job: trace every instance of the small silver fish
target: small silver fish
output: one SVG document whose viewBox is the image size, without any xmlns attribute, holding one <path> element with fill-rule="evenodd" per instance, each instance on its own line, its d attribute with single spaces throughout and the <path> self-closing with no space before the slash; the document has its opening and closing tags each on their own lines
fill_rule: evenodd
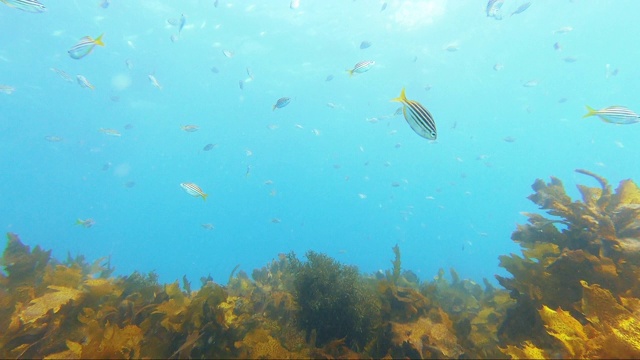
<svg viewBox="0 0 640 360">
<path fill-rule="evenodd" d="M 78 82 L 80 86 L 84 88 L 88 88 L 92 90 L 94 90 L 94 86 L 89 82 L 87 78 L 82 75 L 77 75 L 76 77 Z"/>
<path fill-rule="evenodd" d="M 511 16 L 522 13 L 523 12 L 528 9 L 531 5 L 531 2 L 527 2 L 522 4 L 516 9 L 516 10 L 512 12 L 510 16 Z"/>
<path fill-rule="evenodd" d="M 0 85 L 0 92 L 5 94 L 10 95 L 15 91 L 15 88 L 11 86 L 7 85 Z"/>
<path fill-rule="evenodd" d="M 497 20 L 503 19 L 502 18 L 500 12 L 500 10 L 504 2 L 504 0 L 489 0 L 487 4 L 486 11 L 487 17 L 493 17 Z"/>
<path fill-rule="evenodd" d="M 156 78 L 153 74 L 149 74 L 148 77 L 148 78 L 154 87 L 159 88 L 157 89 L 162 90 L 162 87 Z"/>
</svg>

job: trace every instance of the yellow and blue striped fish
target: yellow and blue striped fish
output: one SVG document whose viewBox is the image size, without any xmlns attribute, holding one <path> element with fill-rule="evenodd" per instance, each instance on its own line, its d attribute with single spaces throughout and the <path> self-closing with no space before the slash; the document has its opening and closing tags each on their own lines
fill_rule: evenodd
<svg viewBox="0 0 640 360">
<path fill-rule="evenodd" d="M 598 110 L 595 109 L 587 105 L 586 107 L 589 112 L 582 117 L 585 118 L 592 116 L 597 116 L 602 120 L 609 123 L 618 124 L 631 124 L 635 123 L 640 122 L 640 115 L 629 109 L 623 106 L 612 106 Z"/>
<path fill-rule="evenodd" d="M 194 183 L 181 183 L 180 186 L 189 194 L 195 197 L 202 197 L 205 202 L 208 195 L 209 194 L 205 194 L 201 188 L 197 185 Z"/>
<path fill-rule="evenodd" d="M 437 138 L 436 126 L 433 118 L 429 111 L 417 101 L 407 99 L 405 93 L 405 89 L 403 88 L 399 97 L 393 99 L 390 101 L 395 101 L 403 104 L 403 114 L 406 120 L 414 131 L 419 135 L 427 139 L 434 140 Z"/>
<path fill-rule="evenodd" d="M 350 77 L 355 73 L 363 73 L 369 70 L 375 63 L 375 61 L 371 61 L 367 60 L 368 61 L 361 61 L 354 65 L 353 69 L 347 70 L 345 70 L 349 73 Z"/>
<path fill-rule="evenodd" d="M 28 12 L 35 13 L 41 13 L 46 11 L 46 7 L 42 4 L 36 0 L 0 0 L 2 2 L 9 6 Z"/>
<path fill-rule="evenodd" d="M 73 46 L 68 52 L 69 56 L 74 59 L 80 59 L 87 55 L 91 53 L 96 45 L 105 46 L 105 45 L 102 41 L 103 33 L 95 39 L 89 36 L 86 36 L 80 39 L 78 43 Z"/>
</svg>

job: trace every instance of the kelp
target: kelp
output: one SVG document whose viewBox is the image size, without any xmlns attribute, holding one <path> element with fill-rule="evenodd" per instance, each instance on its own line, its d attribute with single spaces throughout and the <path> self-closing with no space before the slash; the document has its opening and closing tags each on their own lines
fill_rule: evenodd
<svg viewBox="0 0 640 360">
<path fill-rule="evenodd" d="M 594 357 L 636 357 L 640 355 L 637 338 L 640 333 L 637 315 L 622 305 L 634 306 L 640 294 L 640 203 L 640 188 L 631 180 L 623 180 L 614 191 L 606 179 L 586 170 L 579 169 L 575 172 L 594 178 L 599 186 L 577 185 L 581 200 L 572 200 L 566 193 L 562 182 L 553 176 L 548 184 L 538 178 L 532 186 L 535 193 L 528 197 L 548 215 L 526 213 L 528 225 L 519 225 L 511 238 L 523 247 L 522 255 L 500 256 L 500 265 L 512 274 L 511 278 L 497 276 L 498 282 L 509 291 L 516 304 L 511 307 L 499 331 L 504 353 L 514 357 L 537 353 L 548 357 L 557 356 L 577 358 Z"/>
<path fill-rule="evenodd" d="M 155 273 L 114 277 L 109 257 L 89 263 L 80 254 L 60 262 L 38 246 L 31 249 L 11 232 L 0 263 L 5 267 L 0 279 L 0 358 L 379 358 L 640 358 L 640 189 L 630 180 L 623 180 L 614 191 L 605 178 L 585 170 L 577 172 L 596 180 L 597 186 L 578 185 L 581 199 L 573 200 L 566 194 L 563 183 L 553 176 L 549 183 L 536 179 L 530 200 L 540 207 L 541 213 L 526 213 L 528 224 L 518 225 L 511 238 L 522 247 L 521 253 L 500 256 L 500 263 L 512 276 L 496 276 L 501 288 L 484 279 L 482 285 L 462 278 L 451 268 L 448 281 L 442 268 L 432 280 L 421 282 L 413 272 L 402 268 L 400 246 L 394 246 L 390 269 L 368 275 L 323 254 L 308 252 L 304 261 L 292 253 L 282 255 L 249 275 L 239 266 L 234 267 L 225 286 L 216 283 L 211 276 L 202 277 L 199 290 L 187 278 L 161 285 Z"/>
</svg>

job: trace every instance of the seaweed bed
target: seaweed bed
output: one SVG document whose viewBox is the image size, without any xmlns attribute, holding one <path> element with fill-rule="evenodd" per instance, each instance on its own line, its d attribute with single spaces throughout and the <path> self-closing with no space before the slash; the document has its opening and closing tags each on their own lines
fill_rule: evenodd
<svg viewBox="0 0 640 360">
<path fill-rule="evenodd" d="M 202 288 L 193 292 L 186 277 L 182 283 L 159 284 L 154 273 L 115 277 L 103 258 L 90 265 L 80 256 L 60 262 L 50 257 L 50 252 L 22 245 L 17 235 L 9 233 L 2 261 L 5 271 L 0 277 L 0 358 L 443 358 L 640 358 L 640 190 L 632 180 L 621 181 L 615 192 L 604 178 L 584 170 L 575 170 L 597 180 L 599 187 L 578 186 L 582 199 L 573 201 L 565 192 L 562 182 L 553 176 L 548 184 L 538 178 L 531 188 L 536 192 L 528 197 L 547 214 L 526 213 L 528 224 L 518 226 L 511 238 L 522 246 L 522 255 L 500 256 L 500 264 L 512 277 L 496 277 L 503 289 L 497 288 L 485 280 L 483 286 L 460 278 L 450 269 L 452 281 L 445 280 L 443 269 L 431 282 L 420 282 L 411 271 L 402 271 L 399 246 L 393 247 L 395 258 L 386 274 L 363 275 L 353 266 L 344 265 L 323 254 L 308 252 L 303 262 L 290 252 L 251 274 L 234 271 L 225 287 L 202 277 Z"/>
</svg>

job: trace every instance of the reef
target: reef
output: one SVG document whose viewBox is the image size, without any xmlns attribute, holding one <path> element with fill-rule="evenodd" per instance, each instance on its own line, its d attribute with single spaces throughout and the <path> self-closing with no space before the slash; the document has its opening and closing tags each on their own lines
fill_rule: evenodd
<svg viewBox="0 0 640 360">
<path fill-rule="evenodd" d="M 459 277 L 454 269 L 449 269 L 449 281 L 443 269 L 430 281 L 420 281 L 413 272 L 402 268 L 400 248 L 395 245 L 390 269 L 373 274 L 361 274 L 356 267 L 342 264 L 326 255 L 309 251 L 302 260 L 293 253 L 284 254 L 250 275 L 235 267 L 224 286 L 204 276 L 197 291 L 185 276 L 180 283 L 159 284 L 156 273 L 115 276 L 108 257 L 89 263 L 81 256 L 60 261 L 51 257 L 51 251 L 25 246 L 16 234 L 7 234 L 8 241 L 1 260 L 0 292 L 0 358 L 432 358 L 639 358 L 640 350 L 640 190 L 632 180 L 623 180 L 614 191 L 606 179 L 585 170 L 576 171 L 595 180 L 598 186 L 577 185 L 582 199 L 572 201 L 560 180 L 552 177 L 550 182 L 536 179 L 529 199 L 540 207 L 540 213 L 525 213 L 529 223 L 518 226 L 510 238 L 522 246 L 522 253 L 500 256 L 500 265 L 512 275 L 508 277 L 496 276 L 499 287 L 485 279 L 482 285 Z"/>
</svg>

